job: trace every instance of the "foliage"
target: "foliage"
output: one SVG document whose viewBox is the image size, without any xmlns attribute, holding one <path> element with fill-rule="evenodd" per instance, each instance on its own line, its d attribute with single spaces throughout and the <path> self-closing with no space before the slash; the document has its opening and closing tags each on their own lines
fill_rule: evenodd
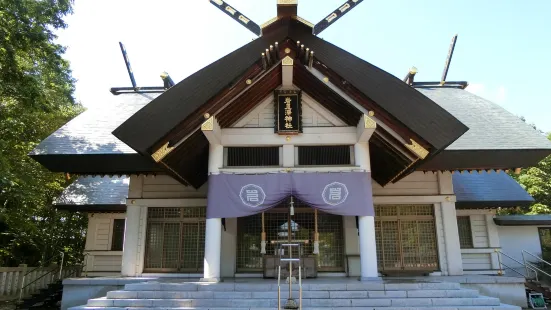
<svg viewBox="0 0 551 310">
<path fill-rule="evenodd" d="M 519 175 L 511 174 L 512 177 L 520 183 L 523 188 L 536 200 L 528 209 L 524 208 L 517 208 L 509 210 L 501 210 L 500 214 L 551 214 L 551 156 L 549 156 L 533 167 L 523 170 Z M 551 133 L 548 134 L 548 139 L 551 140 Z"/>
<path fill-rule="evenodd" d="M 71 2 L 63 0 L 0 0 L 0 266 L 12 266 L 25 263 L 31 266 L 46 262 L 50 257 L 65 251 L 70 262 L 75 262 L 82 253 L 86 217 L 78 213 L 67 214 L 51 208 L 52 201 L 68 183 L 62 174 L 49 172 L 27 155 L 39 142 L 82 111 L 82 107 L 74 102 L 73 96 L 74 84 L 68 62 L 62 58 L 64 47 L 54 43 L 54 30 L 65 26 L 62 18 L 71 11 Z"/>
</svg>

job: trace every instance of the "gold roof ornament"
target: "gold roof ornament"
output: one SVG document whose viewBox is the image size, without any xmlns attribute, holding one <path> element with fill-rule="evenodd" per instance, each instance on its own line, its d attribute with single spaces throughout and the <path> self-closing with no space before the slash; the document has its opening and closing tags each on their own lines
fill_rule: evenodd
<svg viewBox="0 0 551 310">
<path fill-rule="evenodd" d="M 209 117 L 206 121 L 202 123 L 201 128 L 202 131 L 213 131 L 214 127 L 214 116 Z"/>
<path fill-rule="evenodd" d="M 160 161 L 174 149 L 176 147 L 169 147 L 169 142 L 166 143 L 154 153 L 153 152 L 152 157 L 156 163 Z"/>
<path fill-rule="evenodd" d="M 415 153 L 417 155 L 422 159 L 426 158 L 426 157 L 429 153 L 429 151 L 427 150 L 415 141 L 416 140 L 410 139 L 411 143 L 412 144 L 405 144 L 405 146 Z"/>
<path fill-rule="evenodd" d="M 294 61 L 290 56 L 286 56 L 282 61 L 282 66 L 293 66 L 294 62 Z"/>
<path fill-rule="evenodd" d="M 367 115 L 364 115 L 364 123 L 365 129 L 373 129 L 377 127 L 377 123 L 371 118 Z"/>
</svg>

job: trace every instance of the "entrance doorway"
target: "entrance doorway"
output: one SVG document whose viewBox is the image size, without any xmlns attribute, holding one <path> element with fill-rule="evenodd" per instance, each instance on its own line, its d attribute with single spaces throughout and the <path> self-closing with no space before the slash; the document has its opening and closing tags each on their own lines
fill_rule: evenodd
<svg viewBox="0 0 551 310">
<path fill-rule="evenodd" d="M 342 216 L 329 214 L 318 211 L 319 253 L 316 257 L 318 272 L 344 272 L 345 250 Z M 236 259 L 237 267 L 237 272 L 262 272 L 264 267 L 264 258 L 261 252 L 262 214 L 257 214 L 248 217 L 238 218 L 238 234 Z M 266 255 L 275 255 L 278 247 L 271 241 L 283 241 L 288 240 L 289 210 L 288 202 L 264 213 L 264 224 L 266 235 Z M 294 214 L 291 218 L 291 232 L 293 240 L 309 240 L 303 247 L 303 255 L 312 255 L 315 230 L 315 210 L 295 200 Z"/>
<path fill-rule="evenodd" d="M 146 234 L 146 244 L 144 266 L 144 272 L 184 272 L 199 273 L 203 271 L 203 263 L 205 244 L 205 223 L 206 207 L 193 207 L 191 208 L 148 208 L 148 214 Z"/>
<path fill-rule="evenodd" d="M 439 269 L 435 219 L 433 205 L 380 205 L 375 207 L 375 228 L 377 252 L 378 268 L 381 273 L 390 275 L 417 272 L 425 273 L 435 271 Z"/>
</svg>

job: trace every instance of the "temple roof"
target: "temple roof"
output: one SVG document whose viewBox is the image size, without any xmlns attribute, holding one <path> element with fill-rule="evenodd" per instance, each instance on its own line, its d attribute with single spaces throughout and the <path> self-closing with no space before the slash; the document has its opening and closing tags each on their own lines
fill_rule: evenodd
<svg viewBox="0 0 551 310">
<path fill-rule="evenodd" d="M 456 208 L 461 209 L 488 208 L 526 206 L 532 204 L 534 200 L 516 181 L 507 174 L 502 172 L 488 171 L 490 172 L 472 173 L 461 173 L 457 172 L 452 175 L 453 186 L 457 201 Z"/>
<path fill-rule="evenodd" d="M 64 190 L 58 198 L 54 200 L 53 204 L 56 208 L 65 210 L 91 212 L 116 211 L 125 211 L 130 179 L 127 177 L 80 177 Z"/>
<path fill-rule="evenodd" d="M 260 54 L 267 47 L 275 42 L 298 41 L 315 52 L 315 58 L 325 64 L 348 83 L 352 85 L 372 100 L 375 104 L 398 120 L 401 124 L 417 134 L 436 150 L 443 149 L 469 129 L 427 97 L 416 91 L 399 79 L 385 71 L 338 47 L 313 35 L 311 28 L 294 19 L 281 19 L 262 31 L 264 35 L 195 73 L 177 84 L 117 128 L 114 133 L 117 137 L 142 154 L 151 154 L 157 150 L 152 148 L 162 139 L 170 140 L 169 133 L 183 122 L 197 121 L 193 119 L 187 119 L 210 99 L 232 84 L 248 70 L 260 61 Z M 216 113 L 216 107 L 208 106 L 204 109 L 212 115 Z"/>
<path fill-rule="evenodd" d="M 158 96 L 160 94 L 151 94 L 129 93 L 111 97 L 111 102 L 96 108 L 92 108 L 83 112 L 42 141 L 29 155 L 52 171 L 63 172 L 100 174 L 101 173 L 118 173 L 144 171 L 160 171 L 151 160 L 140 155 L 114 136 L 111 132 L 123 122 Z"/>
<path fill-rule="evenodd" d="M 453 166 L 456 170 L 469 169 L 499 169 L 531 166 L 536 164 L 543 158 L 551 153 L 551 142 L 542 134 L 538 132 L 531 126 L 499 105 L 459 88 L 418 88 L 417 90 L 434 101 L 453 115 L 463 123 L 469 127 L 468 131 L 429 162 L 424 163 L 420 168 L 424 170 L 441 170 Z"/>
<path fill-rule="evenodd" d="M 539 133 L 531 126 L 499 105 L 462 89 L 454 88 L 422 88 L 416 89 L 445 109 L 467 126 L 469 130 L 445 149 L 448 150 L 482 150 L 525 149 L 544 149 L 551 150 L 551 142 L 543 135 Z"/>
</svg>

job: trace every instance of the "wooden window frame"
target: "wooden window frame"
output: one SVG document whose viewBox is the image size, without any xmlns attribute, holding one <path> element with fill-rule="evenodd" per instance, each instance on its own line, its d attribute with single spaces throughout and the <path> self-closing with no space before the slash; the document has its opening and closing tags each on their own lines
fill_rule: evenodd
<svg viewBox="0 0 551 310">
<path fill-rule="evenodd" d="M 475 248 L 474 244 L 474 240 L 472 226 L 470 216 L 466 215 L 468 216 L 457 216 L 458 233 L 460 244 L 460 248 L 463 249 L 471 249 Z M 468 228 L 464 229 L 468 230 L 468 234 L 463 236 L 463 239 L 462 236 L 462 230 L 460 227 L 461 220 L 466 221 L 467 224 L 468 222 Z M 465 244 L 469 241 L 470 241 L 470 245 Z"/>
<path fill-rule="evenodd" d="M 111 238 L 110 251 L 123 251 L 125 229 L 126 219 L 122 218 L 124 219 L 113 219 L 111 233 Z M 116 230 L 117 223 L 117 221 L 120 225 L 121 221 L 123 226 L 122 233 L 121 237 L 117 234 L 121 233 L 119 230 Z M 120 244 L 117 244 L 116 240 L 120 240 Z"/>
</svg>

